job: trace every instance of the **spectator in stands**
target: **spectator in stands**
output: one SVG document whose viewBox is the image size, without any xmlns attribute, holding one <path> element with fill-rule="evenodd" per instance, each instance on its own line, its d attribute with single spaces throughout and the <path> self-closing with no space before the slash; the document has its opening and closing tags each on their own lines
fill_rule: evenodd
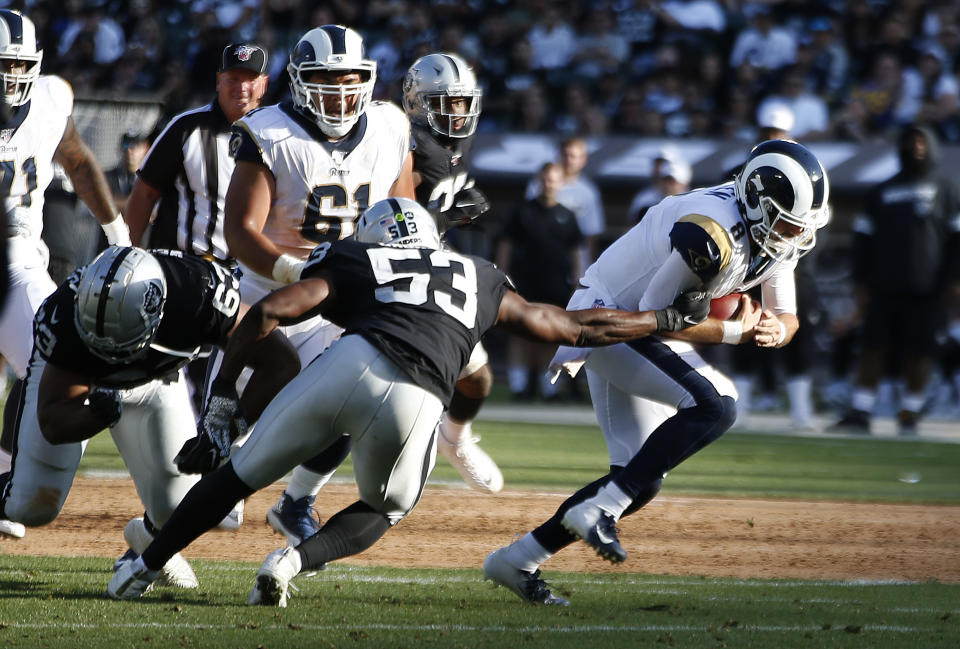
<svg viewBox="0 0 960 649">
<path fill-rule="evenodd" d="M 834 19 L 823 16 L 817 16 L 810 21 L 808 28 L 809 34 L 810 64 L 807 70 L 807 79 L 812 85 L 812 90 L 825 99 L 828 103 L 839 99 L 846 90 L 849 83 L 850 59 L 847 49 L 839 37 Z"/>
<path fill-rule="evenodd" d="M 628 227 L 640 221 L 650 207 L 657 204 L 665 197 L 679 194 L 689 190 L 692 173 L 691 167 L 683 158 L 679 152 L 671 148 L 662 148 L 652 160 L 651 184 L 637 193 L 633 198 L 628 208 L 626 220 Z"/>
<path fill-rule="evenodd" d="M 532 68 L 550 71 L 561 69 L 569 64 L 575 52 L 576 44 L 576 35 L 573 29 L 568 23 L 561 19 L 559 8 L 552 3 L 546 2 L 539 13 L 538 19 L 527 34 L 527 39 L 530 43 L 532 58 Z"/>
<path fill-rule="evenodd" d="M 871 62 L 869 76 L 854 85 L 848 100 L 862 100 L 867 110 L 867 129 L 870 134 L 886 135 L 896 131 L 900 124 L 908 123 L 919 107 L 909 98 L 918 94 L 916 88 L 919 78 L 905 73 L 901 58 L 895 50 L 887 49 L 876 52 Z"/>
<path fill-rule="evenodd" d="M 899 353 L 905 387 L 898 416 L 900 435 L 915 435 L 925 400 L 925 392 L 930 374 L 937 330 L 943 323 L 945 296 L 957 297 L 960 236 L 957 216 L 960 211 L 960 186 L 955 179 L 939 169 L 938 145 L 935 135 L 925 127 L 909 125 L 900 132 L 898 143 L 901 171 L 868 193 L 864 211 L 854 222 L 853 274 L 858 302 L 859 321 L 863 323 L 862 345 L 851 403 L 847 413 L 831 431 L 869 434 L 871 413 L 876 405 L 876 388 L 891 355 Z"/>
<path fill-rule="evenodd" d="M 565 306 L 572 292 L 579 270 L 577 250 L 583 239 L 574 212 L 557 202 L 557 194 L 564 182 L 564 172 L 559 164 L 550 161 L 541 168 L 535 180 L 539 188 L 537 196 L 520 204 L 505 222 L 498 236 L 496 263 L 515 282 L 517 289 L 529 301 Z M 531 400 L 538 392 L 544 399 L 553 399 L 557 393 L 557 385 L 547 379 L 546 370 L 556 347 L 512 336 L 509 341 L 508 362 L 508 383 L 514 399 Z"/>
<path fill-rule="evenodd" d="M 828 106 L 822 98 L 807 89 L 805 80 L 802 70 L 794 64 L 783 69 L 780 74 L 779 92 L 769 96 L 761 102 L 758 111 L 762 114 L 767 106 L 778 105 L 787 107 L 792 113 L 794 117 L 791 133 L 794 139 L 805 141 L 823 139 L 830 133 L 830 122 Z"/>
<path fill-rule="evenodd" d="M 957 139 L 950 136 L 953 124 L 960 115 L 960 87 L 957 76 L 946 66 L 948 59 L 945 51 L 936 43 L 929 43 L 922 47 L 917 59 L 917 71 L 921 79 L 920 98 L 919 96 L 920 107 L 917 114 L 917 120 L 930 125 L 941 135 L 948 135 L 947 139 Z"/>
<path fill-rule="evenodd" d="M 509 120 L 509 128 L 514 131 L 525 133 L 545 133 L 552 132 L 553 125 L 550 116 L 546 92 L 542 84 L 536 83 L 528 88 L 514 94 L 515 104 Z"/>
<path fill-rule="evenodd" d="M 752 4 L 753 15 L 749 26 L 738 34 L 734 42 L 730 58 L 731 68 L 738 68 L 746 62 L 767 72 L 776 71 L 795 61 L 796 47 L 796 39 L 792 32 L 776 23 L 770 5 L 763 3 Z"/>
<path fill-rule="evenodd" d="M 137 172 L 150 147 L 150 142 L 147 134 L 131 131 L 123 133 L 120 142 L 120 159 L 115 167 L 105 172 L 108 184 L 113 195 L 114 200 L 121 212 L 126 213 L 127 200 L 132 190 L 137 177 Z"/>
<path fill-rule="evenodd" d="M 575 46 L 571 61 L 574 65 L 574 72 L 579 77 L 594 82 L 606 73 L 615 72 L 627 61 L 630 51 L 629 45 L 625 38 L 614 30 L 613 15 L 609 7 L 601 5 L 588 10 L 582 30 L 576 37 Z"/>
<path fill-rule="evenodd" d="M 125 34 L 120 25 L 111 17 L 107 15 L 107 0 L 88 0 L 81 5 L 79 12 L 69 19 L 57 46 L 57 55 L 64 58 L 72 47 L 77 36 L 82 33 L 88 34 L 93 40 L 94 48 L 92 61 L 98 65 L 108 65 L 114 63 L 124 54 L 126 47 Z"/>
</svg>

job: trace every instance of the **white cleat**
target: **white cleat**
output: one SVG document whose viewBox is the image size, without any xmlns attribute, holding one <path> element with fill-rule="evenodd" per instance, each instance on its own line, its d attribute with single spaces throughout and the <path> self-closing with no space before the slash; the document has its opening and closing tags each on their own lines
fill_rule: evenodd
<svg viewBox="0 0 960 649">
<path fill-rule="evenodd" d="M 180 554 L 176 552 L 168 561 L 159 572 L 156 581 L 156 585 L 169 586 L 187 589 L 197 588 L 199 584 L 198 580 L 190 565 Z M 153 540 L 153 536 L 148 532 L 143 517 L 134 517 L 123 530 L 124 537 L 128 545 L 137 555 L 141 555 Z"/>
<path fill-rule="evenodd" d="M 286 607 L 291 580 L 300 573 L 302 565 L 299 553 L 292 546 L 273 551 L 269 554 L 258 571 L 254 588 L 250 592 L 248 598 L 248 605 L 258 605 Z"/>
<path fill-rule="evenodd" d="M 15 538 L 23 538 L 25 535 L 25 526 L 21 523 L 4 519 L 0 519 L 0 534 L 9 536 Z"/>
<path fill-rule="evenodd" d="M 243 523 L 244 509 L 244 500 L 241 500 L 236 503 L 234 507 L 218 525 L 218 528 L 231 531 L 238 530 Z"/>
<path fill-rule="evenodd" d="M 460 474 L 464 481 L 473 488 L 479 491 L 492 494 L 501 491 L 504 483 L 502 473 L 492 458 L 477 445 L 480 437 L 472 437 L 454 444 L 447 441 L 442 433 L 437 436 L 438 440 L 438 450 Z"/>
<path fill-rule="evenodd" d="M 548 585 L 541 577 L 540 570 L 529 572 L 518 569 L 509 564 L 504 555 L 507 548 L 500 548 L 487 556 L 484 562 L 483 569 L 484 578 L 498 585 L 508 588 L 525 601 L 532 604 L 556 606 L 569 606 L 569 601 L 553 594 Z"/>
<path fill-rule="evenodd" d="M 121 561 L 111 580 L 108 585 L 106 593 L 112 598 L 127 600 L 139 599 L 152 585 L 161 571 L 150 570 L 144 565 L 142 559 L 138 557 L 134 559 Z"/>
</svg>

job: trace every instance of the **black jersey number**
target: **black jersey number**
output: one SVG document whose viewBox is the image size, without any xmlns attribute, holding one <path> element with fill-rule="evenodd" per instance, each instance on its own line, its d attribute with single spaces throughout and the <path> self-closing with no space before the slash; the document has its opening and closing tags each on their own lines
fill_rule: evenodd
<svg viewBox="0 0 960 649">
<path fill-rule="evenodd" d="M 37 170 L 34 157 L 30 157 L 25 159 L 21 166 L 21 171 L 25 177 L 26 181 L 26 191 L 22 196 L 20 200 L 20 205 L 24 207 L 28 207 L 32 205 L 32 192 L 37 189 L 38 184 L 37 177 Z M 4 196 L 10 196 L 12 187 L 16 174 L 15 161 L 8 160 L 4 161 L 0 161 L 0 192 Z"/>
<path fill-rule="evenodd" d="M 376 280 L 381 286 L 375 290 L 375 298 L 382 303 L 400 303 L 414 305 L 426 304 L 429 299 L 444 312 L 457 320 L 469 329 L 475 328 L 477 311 L 477 283 L 476 268 L 470 259 L 454 253 L 437 250 L 430 253 L 429 262 L 433 268 L 453 268 L 455 262 L 462 271 L 453 270 L 451 284 L 453 289 L 459 293 L 462 306 L 455 304 L 452 294 L 438 290 L 428 291 L 430 273 L 424 272 L 395 271 L 392 262 L 420 258 L 420 251 L 415 249 L 389 248 L 368 248 L 367 252 Z M 392 283 L 409 277 L 409 285 L 405 288 Z"/>
<path fill-rule="evenodd" d="M 353 224 L 362 212 L 368 207 L 369 201 L 370 183 L 363 183 L 353 193 L 353 202 L 356 207 L 352 217 L 324 215 L 324 211 L 331 208 L 341 210 L 349 206 L 347 191 L 343 186 L 333 184 L 314 187 L 309 195 L 300 229 L 302 236 L 309 241 L 319 243 L 347 238 L 353 234 Z M 343 228 L 345 222 L 349 222 L 351 227 Z"/>
</svg>

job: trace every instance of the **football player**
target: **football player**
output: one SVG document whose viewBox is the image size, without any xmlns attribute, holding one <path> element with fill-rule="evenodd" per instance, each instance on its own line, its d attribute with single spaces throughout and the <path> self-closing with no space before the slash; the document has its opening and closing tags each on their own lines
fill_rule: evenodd
<svg viewBox="0 0 960 649">
<path fill-rule="evenodd" d="M 481 110 L 482 93 L 473 71 L 460 56 L 450 53 L 433 53 L 419 58 L 407 71 L 403 84 L 403 106 L 410 120 L 414 150 L 414 178 L 417 200 L 437 217 L 441 235 L 449 228 L 469 223 L 489 210 L 489 202 L 470 177 L 467 161 Z M 496 463 L 477 444 L 478 438 L 473 436 L 471 423 L 491 390 L 494 378 L 485 349 L 478 344 L 457 383 L 453 399 L 441 422 L 437 449 L 458 471 L 468 485 L 480 491 L 494 494 L 503 488 L 503 476 Z"/>
<path fill-rule="evenodd" d="M 228 397 L 247 359 L 247 349 L 284 322 L 302 320 L 320 312 L 346 330 L 343 337 L 293 379 L 268 406 L 250 438 L 217 470 L 206 475 L 187 495 L 168 522 L 140 557 L 122 562 L 106 590 L 113 599 L 136 599 L 146 590 L 169 558 L 219 521 L 235 502 L 278 480 L 301 460 L 322 450 L 346 432 L 351 436 L 359 500 L 333 516 L 320 531 L 299 545 L 272 552 L 261 567 L 248 603 L 285 606 L 289 581 L 303 570 L 365 550 L 411 511 L 419 499 L 435 458 L 434 432 L 458 376 L 481 335 L 495 324 L 515 333 L 572 345 L 603 345 L 643 336 L 658 330 L 673 330 L 706 317 L 708 302 L 701 291 L 683 307 L 635 313 L 590 308 L 572 313 L 551 305 L 529 304 L 512 289 L 507 277 L 490 262 L 440 249 L 440 236 L 433 216 L 413 200 L 394 198 L 374 204 L 361 218 L 355 239 L 324 242 L 311 253 L 298 282 L 275 291 L 253 307 L 228 345 L 216 384 L 224 398 L 218 411 L 203 418 L 199 438 L 183 456 L 187 463 L 230 451 L 230 421 L 237 415 L 236 393 Z"/>
<path fill-rule="evenodd" d="M 798 259 L 815 246 L 817 230 L 829 220 L 827 174 L 816 156 L 793 141 L 773 140 L 755 146 L 735 181 L 666 198 L 648 210 L 642 221 L 613 243 L 585 273 L 567 308 L 598 306 L 636 310 L 654 309 L 670 304 L 679 293 L 700 286 L 716 297 L 761 286 L 762 308 L 743 295 L 738 319 L 723 321 L 713 318 L 688 329 L 601 349 L 560 347 L 550 367 L 573 375 L 585 365 L 594 407 L 609 450 L 610 472 L 569 497 L 549 520 L 508 546 L 487 556 L 483 568 L 486 578 L 508 588 L 530 603 L 567 605 L 567 601 L 552 594 L 540 575 L 539 565 L 561 549 L 580 538 L 613 563 L 624 561 L 626 554 L 617 537 L 615 522 L 645 506 L 659 491 L 664 476 L 685 459 L 721 436 L 734 423 L 736 392 L 730 380 L 705 362 L 689 343 L 755 344 L 763 348 L 787 345 L 798 329 L 794 272 Z"/>
<path fill-rule="evenodd" d="M 362 37 L 354 30 L 338 25 L 324 25 L 304 34 L 292 51 L 287 69 L 293 101 L 254 110 L 235 123 L 230 147 L 237 161 L 225 201 L 224 231 L 229 252 L 239 261 L 242 272 L 241 292 L 244 302 L 252 305 L 272 290 L 298 279 L 309 252 L 318 244 L 352 237 L 356 219 L 368 205 L 390 196 L 414 197 L 409 121 L 401 109 L 392 103 L 371 100 L 376 77 L 376 63 L 366 57 Z M 318 530 L 310 508 L 317 492 L 345 457 L 348 449 L 346 437 L 327 452 L 295 470 L 286 490 L 268 514 L 269 524 L 294 544 Z M 283 329 L 307 365 L 340 335 L 340 329 L 319 317 Z"/>
<path fill-rule="evenodd" d="M 12 470 L 1 477 L 0 513 L 28 526 L 46 525 L 57 517 L 67 496 L 89 437 L 108 427 L 146 508 L 145 516 L 131 519 L 123 534 L 132 551 L 140 553 L 197 478 L 177 471 L 173 458 L 196 428 L 181 367 L 223 343 L 241 314 L 238 280 L 217 264 L 177 252 L 146 251 L 131 247 L 109 247 L 89 265 L 75 272 L 42 303 L 36 315 L 29 372 L 19 401 Z M 244 406 L 254 417 L 300 367 L 295 353 L 283 336 L 270 336 L 249 361 L 256 369 L 245 393 Z M 165 576 L 171 585 L 194 588 L 198 582 L 187 562 L 177 555 L 166 565 Z"/>
<path fill-rule="evenodd" d="M 115 205 L 106 179 L 93 154 L 80 137 L 72 119 L 73 93 L 68 83 L 59 77 L 40 74 L 43 51 L 37 49 L 36 30 L 31 20 L 17 11 L 2 9 L 0 13 L 0 73 L 2 77 L 4 102 L 11 109 L 8 119 L 0 132 L 0 196 L 7 219 L 6 241 L 9 276 L 9 292 L 0 322 L 0 354 L 8 360 L 18 378 L 23 379 L 27 368 L 31 346 L 31 321 L 39 305 L 57 287 L 47 272 L 48 251 L 42 239 L 44 192 L 53 177 L 53 161 L 59 163 L 69 176 L 76 192 L 97 218 L 111 244 L 130 244 L 129 232 Z M 0 533 L 21 538 L 24 534 L 24 526 L 0 519 Z M 0 473 L 9 470 L 11 446 L 5 439 L 0 454 Z"/>
</svg>

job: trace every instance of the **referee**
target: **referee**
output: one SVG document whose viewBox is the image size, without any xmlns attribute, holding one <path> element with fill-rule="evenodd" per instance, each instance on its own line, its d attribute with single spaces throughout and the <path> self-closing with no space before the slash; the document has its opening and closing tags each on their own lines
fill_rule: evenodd
<svg viewBox="0 0 960 649">
<path fill-rule="evenodd" d="M 228 146 L 232 123 L 258 106 L 267 88 L 267 54 L 257 44 L 230 44 L 223 50 L 220 67 L 216 77 L 216 97 L 210 104 L 181 113 L 172 119 L 151 147 L 139 171 L 128 201 L 125 215 L 134 245 L 143 245 L 145 232 L 156 204 L 160 203 L 150 236 L 149 247 L 177 249 L 213 260 L 232 263 L 223 234 L 223 215 L 224 199 L 234 167 L 234 159 L 229 155 Z"/>
</svg>

